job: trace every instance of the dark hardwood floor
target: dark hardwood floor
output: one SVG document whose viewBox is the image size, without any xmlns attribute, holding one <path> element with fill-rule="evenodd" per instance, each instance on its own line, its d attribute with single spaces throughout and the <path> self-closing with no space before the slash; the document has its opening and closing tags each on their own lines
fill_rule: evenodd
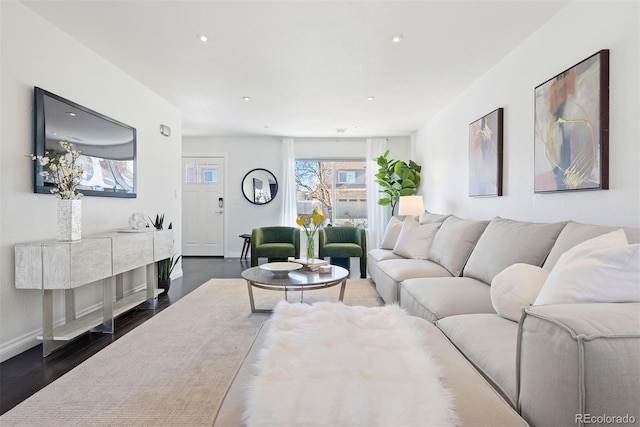
<svg viewBox="0 0 640 427">
<path fill-rule="evenodd" d="M 168 294 L 159 295 L 155 309 L 136 308 L 114 319 L 114 334 L 91 333 L 85 334 L 54 352 L 46 358 L 42 358 L 42 346 L 38 345 L 0 364 L 0 414 L 4 413 L 81 363 L 116 340 L 212 278 L 239 278 L 241 271 L 251 266 L 249 259 L 203 257 L 184 257 L 182 263 L 183 277 L 173 280 Z"/>
</svg>

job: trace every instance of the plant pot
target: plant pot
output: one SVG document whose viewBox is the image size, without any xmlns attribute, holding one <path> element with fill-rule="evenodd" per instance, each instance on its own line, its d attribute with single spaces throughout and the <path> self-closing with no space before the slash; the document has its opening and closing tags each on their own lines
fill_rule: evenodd
<svg viewBox="0 0 640 427">
<path fill-rule="evenodd" d="M 163 289 L 164 292 L 162 293 L 168 293 L 170 286 L 171 283 L 171 279 L 165 279 L 163 280 L 158 280 L 158 287 L 159 289 Z"/>
</svg>

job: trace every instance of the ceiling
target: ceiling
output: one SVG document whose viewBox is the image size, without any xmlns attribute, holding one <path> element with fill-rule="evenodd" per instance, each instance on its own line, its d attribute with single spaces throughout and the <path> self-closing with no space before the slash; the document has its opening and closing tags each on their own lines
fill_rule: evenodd
<svg viewBox="0 0 640 427">
<path fill-rule="evenodd" d="M 409 135 L 519 44 L 569 2 L 563 1 L 321 1 L 105 1 L 69 0 L 65 1 L 23 1 L 24 4 L 180 109 L 184 136 L 232 136 L 351 137 Z M 210 39 L 205 44 L 197 38 L 202 33 Z M 402 35 L 401 43 L 391 42 L 394 35 Z"/>
</svg>

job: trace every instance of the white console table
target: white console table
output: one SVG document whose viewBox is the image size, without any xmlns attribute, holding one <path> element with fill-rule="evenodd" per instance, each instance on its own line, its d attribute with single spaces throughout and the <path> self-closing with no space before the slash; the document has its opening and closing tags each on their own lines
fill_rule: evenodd
<svg viewBox="0 0 640 427">
<path fill-rule="evenodd" d="M 173 234 L 171 230 L 136 233 L 126 233 L 116 232 L 87 236 L 81 240 L 69 242 L 53 241 L 17 244 L 15 248 L 15 288 L 38 290 L 42 292 L 42 322 L 43 334 L 37 338 L 43 341 L 43 357 L 67 342 L 90 330 L 113 334 L 113 318 L 147 301 L 151 304 L 162 291 L 157 289 L 157 261 L 171 257 L 173 253 Z M 76 318 L 74 289 L 100 280 L 103 286 L 103 299 L 102 308 Z M 123 289 L 123 273 L 145 266 L 146 289 L 124 296 Z M 54 327 L 53 292 L 65 291 L 65 324 Z"/>
</svg>

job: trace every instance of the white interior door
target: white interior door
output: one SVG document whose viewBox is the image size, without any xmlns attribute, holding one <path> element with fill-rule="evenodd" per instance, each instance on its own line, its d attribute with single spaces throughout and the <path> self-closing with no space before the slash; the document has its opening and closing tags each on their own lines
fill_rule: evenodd
<svg viewBox="0 0 640 427">
<path fill-rule="evenodd" d="M 183 213 L 182 254 L 189 256 L 224 256 L 224 162 L 222 157 L 203 158 L 183 157 Z"/>
</svg>

